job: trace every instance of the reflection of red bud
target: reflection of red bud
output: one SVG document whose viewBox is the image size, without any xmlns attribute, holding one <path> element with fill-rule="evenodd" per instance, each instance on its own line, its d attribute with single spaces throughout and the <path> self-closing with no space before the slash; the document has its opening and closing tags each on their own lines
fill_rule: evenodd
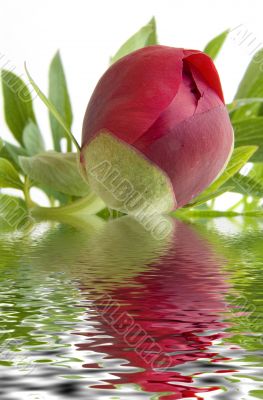
<svg viewBox="0 0 263 400">
<path fill-rule="evenodd" d="M 94 319 L 99 332 L 87 332 L 83 334 L 91 341 L 79 345 L 80 350 L 88 350 L 107 354 L 106 359 L 125 359 L 129 361 L 129 365 L 143 370 L 135 373 L 114 373 L 120 379 L 114 380 L 108 380 L 108 384 L 95 385 L 97 389 L 114 388 L 114 384 L 137 384 L 144 392 L 157 393 L 169 392 L 171 395 L 163 395 L 160 399 L 169 400 L 174 400 L 188 397 L 199 398 L 197 393 L 207 392 L 216 388 L 196 388 L 192 378 L 173 371 L 177 366 L 200 359 L 212 358 L 217 355 L 208 350 L 214 339 L 222 338 L 225 324 L 220 321 L 219 316 L 221 311 L 225 311 L 224 293 L 228 290 L 218 269 L 218 261 L 207 243 L 185 224 L 176 222 L 175 235 L 173 245 L 168 254 L 162 257 L 161 261 L 152 265 L 147 272 L 142 272 L 138 277 L 128 281 L 126 286 L 118 287 L 97 298 L 95 305 L 96 315 Z M 201 335 L 209 330 L 217 331 L 216 334 Z M 85 364 L 87 368 L 95 365 Z M 201 372 L 196 369 L 195 373 Z"/>
<path fill-rule="evenodd" d="M 87 108 L 83 125 L 82 154 L 86 153 L 91 141 L 105 131 L 135 149 L 168 177 L 172 185 L 176 201 L 173 206 L 181 207 L 206 188 L 217 176 L 224 167 L 229 157 L 233 144 L 233 133 L 224 100 L 218 73 L 210 57 L 199 51 L 161 46 L 151 46 L 136 51 L 121 59 L 108 69 L 97 85 Z M 87 154 L 86 166 L 88 170 L 93 167 L 93 162 Z M 93 151 L 103 151 L 103 145 L 99 145 Z M 128 167 L 138 174 L 135 164 Z M 123 169 L 120 163 L 116 162 L 115 168 Z M 118 151 L 115 147 L 114 152 Z"/>
</svg>

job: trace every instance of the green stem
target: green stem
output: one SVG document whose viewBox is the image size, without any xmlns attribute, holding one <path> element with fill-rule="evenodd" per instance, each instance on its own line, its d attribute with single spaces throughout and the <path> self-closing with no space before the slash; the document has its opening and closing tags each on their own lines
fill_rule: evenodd
<svg viewBox="0 0 263 400">
<path fill-rule="evenodd" d="M 211 201 L 211 203 L 210 208 L 213 209 L 214 209 L 216 198 L 213 198 Z"/>
<path fill-rule="evenodd" d="M 53 207 L 54 207 L 55 203 L 55 199 L 51 194 L 49 197 L 50 206 Z"/>
<path fill-rule="evenodd" d="M 28 176 L 25 176 L 23 192 L 24 193 L 25 201 L 26 203 L 28 208 L 31 208 L 35 206 L 35 204 L 32 200 L 30 196 L 30 181 Z"/>
<path fill-rule="evenodd" d="M 86 197 L 76 201 L 68 205 L 63 206 L 59 207 L 38 207 L 40 206 L 34 207 L 31 211 L 31 215 L 38 218 L 45 219 L 58 219 L 62 218 L 66 216 L 73 216 L 84 217 L 88 215 L 92 215 L 96 214 L 104 208 L 105 206 L 104 202 L 96 195 L 93 193 Z"/>
<path fill-rule="evenodd" d="M 67 152 L 72 152 L 72 143 L 70 138 L 67 138 Z"/>
<path fill-rule="evenodd" d="M 232 206 L 229 208 L 228 207 L 228 211 L 232 211 L 236 209 L 239 205 L 243 204 L 244 200 L 242 196 L 242 198 Z"/>
</svg>

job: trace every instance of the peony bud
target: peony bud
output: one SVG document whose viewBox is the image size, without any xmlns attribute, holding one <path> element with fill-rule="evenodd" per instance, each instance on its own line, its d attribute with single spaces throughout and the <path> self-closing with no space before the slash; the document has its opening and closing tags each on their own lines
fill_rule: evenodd
<svg viewBox="0 0 263 400">
<path fill-rule="evenodd" d="M 124 57 L 110 67 L 98 82 L 87 108 L 83 125 L 81 160 L 91 186 L 109 207 L 129 213 L 137 213 L 167 212 L 173 209 L 184 206 L 211 184 L 225 168 L 233 149 L 233 131 L 225 104 L 219 77 L 211 58 L 200 51 L 160 46 L 150 46 L 134 52 Z"/>
</svg>

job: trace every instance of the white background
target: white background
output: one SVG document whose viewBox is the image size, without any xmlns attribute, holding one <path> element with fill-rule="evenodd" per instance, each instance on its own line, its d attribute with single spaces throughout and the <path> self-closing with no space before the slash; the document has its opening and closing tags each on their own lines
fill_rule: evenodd
<svg viewBox="0 0 263 400">
<path fill-rule="evenodd" d="M 47 93 L 47 78 L 49 63 L 56 50 L 60 49 L 65 69 L 72 103 L 74 117 L 73 132 L 80 141 L 83 115 L 90 96 L 97 81 L 108 65 L 109 58 L 125 40 L 149 20 L 154 15 L 157 20 L 159 43 L 179 47 L 202 49 L 211 38 L 228 28 L 233 30 L 221 54 L 216 63 L 221 77 L 226 100 L 230 102 L 255 48 L 263 42 L 262 22 L 263 0 L 238 0 L 188 0 L 184 1 L 168 0 L 130 0 L 126 1 L 114 0 L 36 0 L 2 0 L 0 12 L 0 67 L 13 69 L 19 75 L 24 74 L 23 65 L 25 59 L 32 75 L 42 89 Z M 36 98 L 35 110 L 49 148 L 50 144 L 49 124 L 45 107 Z M 2 109 L 2 96 L 0 96 L 1 115 L 0 120 L 0 137 L 11 139 L 4 121 Z M 238 37 L 236 28 L 241 25 L 243 32 Z M 242 43 L 242 35 L 250 36 Z"/>
</svg>

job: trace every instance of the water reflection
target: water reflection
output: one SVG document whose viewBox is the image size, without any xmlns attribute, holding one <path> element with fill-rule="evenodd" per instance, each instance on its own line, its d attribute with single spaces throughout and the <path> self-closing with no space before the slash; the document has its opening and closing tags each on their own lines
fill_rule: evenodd
<svg viewBox="0 0 263 400">
<path fill-rule="evenodd" d="M 209 389 L 196 388 L 193 383 L 193 378 L 176 372 L 176 366 L 184 363 L 207 358 L 215 362 L 220 359 L 217 354 L 209 351 L 209 347 L 214 340 L 222 338 L 226 326 L 219 317 L 220 313 L 225 310 L 224 294 L 227 288 L 222 275 L 219 271 L 219 262 L 208 243 L 189 227 L 177 221 L 170 251 L 152 264 L 150 269 L 141 272 L 130 285 L 126 283 L 118 288 L 112 287 L 106 294 L 95 301 L 95 313 L 92 320 L 98 323 L 97 328 L 81 334 L 87 337 L 89 341 L 77 346 L 82 350 L 98 351 L 103 354 L 101 364 L 105 358 L 123 359 L 123 365 L 128 364 L 141 370 L 134 373 L 116 373 L 118 379 L 108 380 L 108 385 L 96 385 L 97 388 L 113 388 L 113 385 L 137 384 L 139 389 L 151 393 L 173 393 L 159 397 L 163 399 L 176 399 L 190 397 L 198 398 L 196 393 L 216 389 L 212 385 Z M 130 242 L 129 252 L 124 255 L 129 258 L 134 253 L 133 242 Z M 115 221 L 117 227 L 120 221 Z M 85 367 L 91 367 L 86 362 Z M 112 264 L 109 256 L 108 263 Z"/>
<path fill-rule="evenodd" d="M 254 227 L 249 237 L 242 233 L 230 238 L 213 230 L 207 231 L 205 226 L 192 226 L 175 220 L 173 233 L 161 240 L 155 238 L 136 221 L 128 217 L 106 222 L 96 216 L 74 227 L 67 225 L 42 225 L 26 236 L 14 238 L 5 234 L 0 237 L 1 258 L 0 263 L 1 330 L 0 343 L 0 398 L 4 400 L 31 399 L 137 399 L 191 399 L 243 399 L 255 398 L 259 391 L 261 362 L 258 353 L 260 345 L 259 335 L 260 321 L 260 265 L 262 261 L 259 232 Z M 250 305 L 258 302 L 255 310 L 241 308 L 238 301 L 242 295 Z"/>
</svg>

